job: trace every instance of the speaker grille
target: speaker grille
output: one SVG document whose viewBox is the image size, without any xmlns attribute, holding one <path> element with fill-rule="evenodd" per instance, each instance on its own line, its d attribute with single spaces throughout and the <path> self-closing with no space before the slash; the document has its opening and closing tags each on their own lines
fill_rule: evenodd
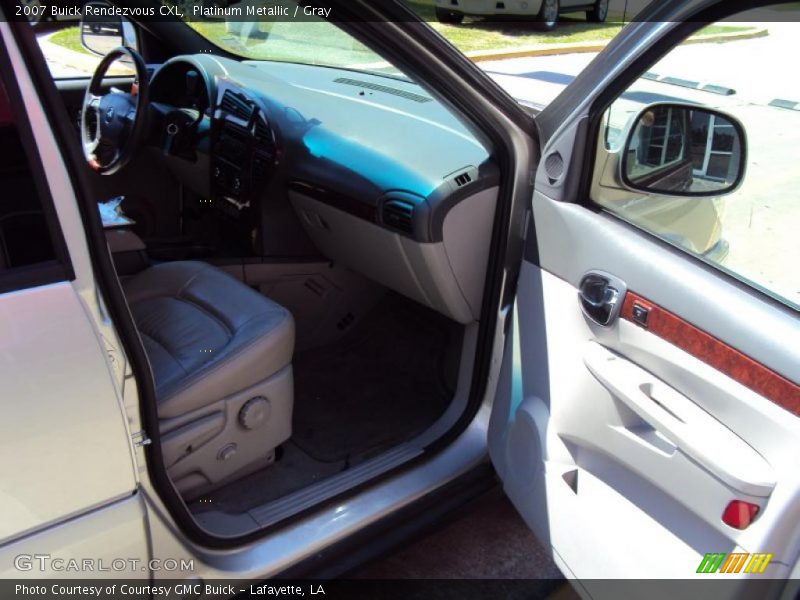
<svg viewBox="0 0 800 600">
<path fill-rule="evenodd" d="M 563 159 L 559 152 L 554 152 L 546 157 L 545 164 L 545 171 L 552 184 L 563 175 L 564 167 Z"/>
</svg>

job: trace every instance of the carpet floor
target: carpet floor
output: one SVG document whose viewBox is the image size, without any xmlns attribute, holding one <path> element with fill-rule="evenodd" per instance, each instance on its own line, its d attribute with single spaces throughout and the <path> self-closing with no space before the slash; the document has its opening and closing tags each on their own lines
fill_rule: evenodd
<svg viewBox="0 0 800 600">
<path fill-rule="evenodd" d="M 292 440 L 314 459 L 327 462 L 345 461 L 349 464 L 378 454 L 424 430 L 443 414 L 454 394 L 445 377 L 445 356 L 454 332 L 448 320 L 434 312 L 396 296 L 390 294 L 337 343 L 298 354 L 293 361 L 295 377 L 295 401 Z"/>
</svg>

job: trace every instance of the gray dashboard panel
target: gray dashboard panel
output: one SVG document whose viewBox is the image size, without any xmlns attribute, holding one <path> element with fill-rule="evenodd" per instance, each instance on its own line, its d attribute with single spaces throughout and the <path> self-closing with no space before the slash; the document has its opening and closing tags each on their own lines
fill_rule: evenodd
<svg viewBox="0 0 800 600">
<path fill-rule="evenodd" d="M 440 240 L 444 213 L 466 196 L 496 184 L 499 176 L 490 154 L 458 119 L 417 85 L 409 81 L 341 69 L 268 61 L 238 61 L 214 56 L 197 55 L 173 59 L 167 65 L 185 59 L 208 77 L 211 97 L 216 97 L 214 90 L 221 80 L 237 85 L 264 108 L 282 146 L 283 171 L 288 180 L 297 180 L 323 188 L 377 208 L 389 192 L 404 192 L 428 200 L 428 223 L 423 223 L 413 235 L 423 241 Z M 472 175 L 464 190 L 453 184 L 454 178 L 466 172 Z"/>
<path fill-rule="evenodd" d="M 283 187 L 304 228 L 321 253 L 464 324 L 478 319 L 498 191 L 499 171 L 491 156 L 462 122 L 420 87 L 410 81 L 342 69 L 266 61 L 237 61 L 213 56 L 195 55 L 184 59 L 204 74 L 211 98 L 218 98 L 226 88 L 241 91 L 265 114 L 276 138 L 281 160 L 274 181 Z M 281 201 L 264 197 L 261 202 Z"/>
</svg>

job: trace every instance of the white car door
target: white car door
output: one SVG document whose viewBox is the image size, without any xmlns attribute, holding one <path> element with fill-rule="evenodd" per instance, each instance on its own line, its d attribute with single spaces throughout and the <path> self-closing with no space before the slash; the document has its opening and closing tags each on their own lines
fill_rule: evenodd
<svg viewBox="0 0 800 600">
<path fill-rule="evenodd" d="M 13 33 L 14 24 L 0 20 L 0 136 L 4 154 L 0 175 L 0 363 L 2 414 L 0 421 L 0 448 L 5 458 L 0 469 L 0 574 L 7 578 L 32 577 L 93 577 L 126 572 L 131 577 L 149 577 L 145 506 L 137 492 L 138 479 L 131 434 L 122 399 L 124 384 L 132 381 L 113 328 L 101 304 L 70 178 Z M 115 560 L 126 561 L 121 569 L 112 568 Z"/>
<path fill-rule="evenodd" d="M 537 175 L 526 252 L 519 278 L 516 306 L 489 435 L 491 458 L 513 503 L 567 575 L 584 580 L 590 595 L 611 591 L 592 580 L 628 578 L 785 578 L 796 567 L 800 545 L 800 325 L 796 230 L 800 220 L 797 208 L 800 112 L 775 108 L 751 83 L 799 36 L 745 41 L 727 47 L 690 48 L 676 45 L 701 25 L 728 16 L 721 2 L 705 1 L 688 8 L 682 3 L 662 3 L 629 27 L 538 118 L 544 146 Z M 667 69 L 702 69 L 710 69 L 704 81 L 739 76 L 737 97 L 671 87 L 667 93 L 681 101 L 719 106 L 742 122 L 750 142 L 746 176 L 738 191 L 724 199 L 672 198 L 669 193 L 644 195 L 618 203 L 600 183 L 614 132 L 610 128 L 616 101 L 653 78 L 638 76 Z M 713 247 L 693 250 L 686 240 L 704 221 Z M 709 145 L 704 161 L 708 167 L 709 155 L 726 154 Z M 743 56 L 722 69 L 725 56 Z M 595 310 L 609 310 L 607 325 Z M 637 207 L 652 208 L 644 219 Z"/>
</svg>

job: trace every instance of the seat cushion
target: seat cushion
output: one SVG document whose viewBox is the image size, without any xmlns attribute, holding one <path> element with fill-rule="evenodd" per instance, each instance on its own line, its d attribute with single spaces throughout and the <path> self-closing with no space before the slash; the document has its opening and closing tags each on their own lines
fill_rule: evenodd
<svg viewBox="0 0 800 600">
<path fill-rule="evenodd" d="M 124 282 L 123 286 L 152 368 L 159 402 L 159 416 L 164 419 L 176 417 L 205 406 L 261 381 L 290 364 L 294 348 L 294 321 L 288 310 L 261 295 L 219 269 L 201 262 L 172 262 L 152 267 Z"/>
</svg>

